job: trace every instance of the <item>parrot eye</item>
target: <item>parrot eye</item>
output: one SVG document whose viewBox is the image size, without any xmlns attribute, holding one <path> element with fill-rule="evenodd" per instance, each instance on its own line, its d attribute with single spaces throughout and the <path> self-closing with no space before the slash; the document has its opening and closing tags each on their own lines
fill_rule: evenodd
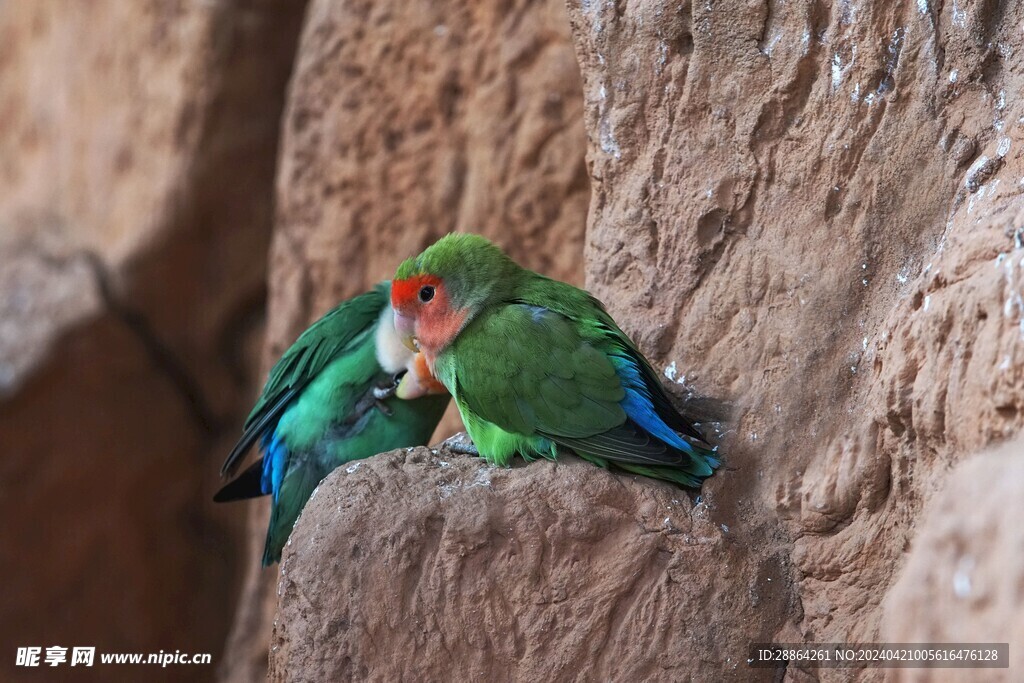
<svg viewBox="0 0 1024 683">
<path fill-rule="evenodd" d="M 428 303 L 434 298 L 435 292 L 435 288 L 430 285 L 426 285 L 421 287 L 418 295 L 420 302 L 424 303 Z"/>
</svg>

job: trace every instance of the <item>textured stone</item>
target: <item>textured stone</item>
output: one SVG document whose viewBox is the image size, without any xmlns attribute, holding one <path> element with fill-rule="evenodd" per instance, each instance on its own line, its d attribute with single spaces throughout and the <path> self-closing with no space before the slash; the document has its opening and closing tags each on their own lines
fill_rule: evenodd
<svg viewBox="0 0 1024 683">
<path fill-rule="evenodd" d="M 548 678 L 748 680 L 743 660 L 753 639 L 840 641 L 931 638 L 1019 640 L 1020 539 L 1002 517 L 1019 497 L 1018 451 L 973 455 L 1020 430 L 1024 405 L 1022 138 L 1021 6 L 1006 3 L 706 1 L 572 2 L 545 1 L 416 3 L 312 0 L 282 121 L 281 111 L 304 4 L 258 0 L 210 3 L 39 2 L 0 2 L 0 439 L 0 512 L 9 526 L 0 561 L 9 571 L 0 644 L 90 641 L 111 650 L 215 649 L 225 629 L 241 505 L 210 516 L 213 476 L 244 410 L 264 290 L 278 130 L 282 131 L 264 368 L 322 311 L 391 273 L 396 263 L 452 229 L 491 235 L 525 265 L 590 287 L 673 385 L 735 400 L 741 417 L 724 446 L 727 462 L 696 505 L 670 486 L 601 471 L 573 460 L 488 471 L 479 461 L 414 451 L 377 458 L 331 477 L 303 516 L 285 562 L 271 671 L 275 678 Z M 252 560 L 223 673 L 249 681 L 264 671 L 276 577 Z M 790 669 L 790 679 L 880 679 L 885 674 Z M 256 505 L 248 528 L 254 559 L 266 506 Z"/>
<path fill-rule="evenodd" d="M 1014 5 L 864 2 L 799 3 L 697 2 L 570 3 L 570 16 L 582 70 L 594 187 L 586 249 L 588 285 L 665 373 L 706 393 L 735 398 L 742 416 L 726 449 L 728 469 L 705 486 L 737 527 L 762 526 L 735 572 L 786 536 L 792 542 L 794 608 L 778 626 L 780 640 L 869 641 L 879 638 L 880 604 L 901 563 L 922 505 L 940 491 L 952 466 L 993 440 L 1018 431 L 1024 402 L 1021 211 L 1022 73 L 1013 66 L 1021 46 L 1021 7 Z M 730 603 L 748 587 L 738 580 L 706 618 L 724 633 L 753 627 Z M 696 667 L 687 674 L 701 679 L 710 669 Z"/>
<path fill-rule="evenodd" d="M 756 564 L 744 561 L 748 537 L 721 523 L 713 499 L 695 503 L 677 487 L 636 477 L 616 475 L 568 455 L 557 463 L 537 462 L 509 469 L 487 467 L 482 460 L 421 448 L 381 455 L 328 476 L 304 511 L 285 550 L 279 587 L 280 605 L 271 654 L 271 680 L 679 680 L 696 666 L 715 666 L 715 680 L 772 680 L 772 670 L 752 676 L 745 662 L 748 641 L 770 637 L 760 612 L 778 613 L 790 596 L 784 556 L 764 557 Z M 752 625 L 744 632 L 727 632 L 706 618 L 725 609 Z M 740 598 L 733 586 L 745 587 Z"/>
<path fill-rule="evenodd" d="M 889 642 L 993 642 L 1010 644 L 1010 669 L 972 670 L 968 669 L 916 670 L 901 669 L 891 672 L 893 681 L 946 681 L 1019 680 L 1024 672 L 1024 654 L 1020 646 L 1024 639 L 1024 527 L 1015 513 L 1024 498 L 1024 443 L 1019 438 L 958 465 L 950 472 L 946 486 L 927 503 L 899 578 L 885 597 L 882 633 Z"/>
</svg>

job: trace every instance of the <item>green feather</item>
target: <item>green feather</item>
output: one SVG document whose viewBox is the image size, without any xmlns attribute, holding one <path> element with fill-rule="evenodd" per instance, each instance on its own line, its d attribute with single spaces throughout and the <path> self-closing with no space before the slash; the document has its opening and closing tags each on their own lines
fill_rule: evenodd
<svg viewBox="0 0 1024 683">
<path fill-rule="evenodd" d="M 300 513 L 320 482 L 337 468 L 381 452 L 427 443 L 443 415 L 450 397 L 446 395 L 431 395 L 408 401 L 391 398 L 384 401 L 384 407 L 390 414 L 383 412 L 371 399 L 374 386 L 387 377 L 381 374 L 361 387 L 365 392 L 358 403 L 347 412 L 338 411 L 334 417 L 326 417 L 326 411 L 312 416 L 299 407 L 285 416 L 297 416 L 279 430 L 289 450 L 289 461 L 277 500 L 273 507 L 267 533 L 263 561 L 264 567 L 280 560 L 281 552 Z M 358 394 L 341 391 L 336 394 L 335 400 L 347 401 Z"/>
<path fill-rule="evenodd" d="M 284 474 L 273 501 L 263 557 L 264 566 L 280 559 L 281 551 L 298 516 L 318 484 L 337 467 L 384 451 L 427 443 L 448 404 L 448 395 L 432 395 L 408 401 L 391 397 L 379 401 L 375 389 L 393 384 L 394 378 L 380 366 L 376 353 L 376 329 L 390 301 L 390 283 L 383 283 L 371 291 L 339 305 L 305 331 L 274 366 L 256 404 L 245 423 L 243 436 L 226 460 L 222 472 L 233 473 L 251 444 L 272 430 L 273 444 L 263 458 L 273 457 L 275 451 L 282 458 Z M 226 501 L 262 495 L 262 463 L 258 463 L 215 495 L 215 500 Z"/>
<path fill-rule="evenodd" d="M 278 418 L 302 389 L 332 361 L 348 353 L 353 347 L 366 346 L 368 340 L 372 350 L 373 326 L 383 309 L 390 302 L 390 283 L 385 282 L 378 285 L 371 291 L 344 302 L 330 311 L 308 328 L 282 356 L 272 369 L 260 395 L 244 424 L 242 437 L 226 459 L 221 471 L 222 476 L 229 476 L 234 473 L 246 452 L 272 422 Z"/>
</svg>

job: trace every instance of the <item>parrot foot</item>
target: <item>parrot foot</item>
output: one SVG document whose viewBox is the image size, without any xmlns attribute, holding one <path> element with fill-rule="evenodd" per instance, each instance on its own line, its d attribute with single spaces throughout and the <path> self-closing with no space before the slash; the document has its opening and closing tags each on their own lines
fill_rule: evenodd
<svg viewBox="0 0 1024 683">
<path fill-rule="evenodd" d="M 379 399 L 374 402 L 375 407 L 384 415 L 387 417 L 391 417 L 393 414 L 393 409 L 386 404 L 381 400 Z"/>
<path fill-rule="evenodd" d="M 465 455 L 480 457 L 479 451 L 468 435 L 463 431 L 443 441 L 441 446 L 454 454 Z"/>
<path fill-rule="evenodd" d="M 378 403 L 395 396 L 397 390 L 402 377 L 406 373 L 403 371 L 395 376 L 390 384 L 383 386 L 375 386 L 372 391 L 374 397 Z M 390 416 L 390 412 L 386 412 L 385 414 Z"/>
<path fill-rule="evenodd" d="M 373 387 L 373 393 L 374 399 L 379 402 L 395 396 L 396 386 L 391 386 L 389 387 Z"/>
</svg>

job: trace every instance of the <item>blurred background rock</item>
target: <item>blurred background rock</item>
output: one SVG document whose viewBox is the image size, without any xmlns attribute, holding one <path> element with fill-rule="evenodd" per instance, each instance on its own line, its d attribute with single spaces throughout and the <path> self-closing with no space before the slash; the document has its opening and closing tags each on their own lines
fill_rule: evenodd
<svg viewBox="0 0 1024 683">
<path fill-rule="evenodd" d="M 109 652 L 212 651 L 216 662 L 229 624 L 240 570 L 245 507 L 214 509 L 215 468 L 238 429 L 257 380 L 281 113 L 302 19 L 301 2 L 70 2 L 0 2 L 0 391 L 0 437 L 5 455 L 0 466 L 0 508 L 5 530 L 0 552 L 5 588 L 0 599 L 0 632 L 5 670 L 13 667 L 15 646 L 85 645 Z M 155 671 L 157 677 L 213 678 L 213 666 Z M 110 676 L 96 668 L 86 676 Z"/>
</svg>

